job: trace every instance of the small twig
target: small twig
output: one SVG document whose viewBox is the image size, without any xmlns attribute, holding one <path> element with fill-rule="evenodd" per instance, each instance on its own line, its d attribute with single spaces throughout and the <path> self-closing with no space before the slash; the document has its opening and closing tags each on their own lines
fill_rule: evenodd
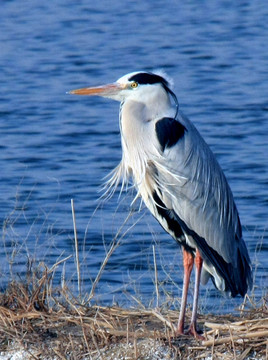
<svg viewBox="0 0 268 360">
<path fill-rule="evenodd" d="M 103 360 L 103 358 L 100 350 L 98 346 L 97 342 L 95 338 L 95 336 L 92 330 L 90 328 L 90 332 L 92 340 L 96 349 L 101 360 Z M 84 336 L 88 349 L 89 354 L 90 354 L 90 350 L 89 345 L 85 336 L 84 330 L 82 326 L 82 328 Z"/>
<path fill-rule="evenodd" d="M 248 348 L 244 350 L 244 352 L 237 357 L 237 360 L 244 360 L 247 356 L 251 350 L 253 348 L 249 347 Z"/>
<path fill-rule="evenodd" d="M 74 237 L 75 241 L 75 245 L 76 261 L 77 272 L 78 284 L 78 289 L 79 297 L 81 300 L 81 279 L 80 270 L 79 253 L 78 242 L 77 231 L 75 213 L 74 205 L 74 201 L 72 198 L 71 201 L 72 213 L 73 221 Z"/>
<path fill-rule="evenodd" d="M 242 339 L 249 339 L 259 337 L 267 337 L 268 335 L 268 331 L 257 331 L 259 332 L 254 332 L 241 335 L 234 335 L 232 338 L 234 341 Z M 215 345 L 224 344 L 224 343 L 228 343 L 231 341 L 231 337 L 229 335 L 228 337 L 220 338 L 215 340 Z M 214 343 L 214 339 L 209 339 L 211 340 L 206 340 L 202 342 L 202 345 L 206 346 L 210 346 Z"/>
<path fill-rule="evenodd" d="M 230 338 L 231 340 L 233 351 L 233 355 L 235 360 L 236 360 L 236 351 L 235 344 L 232 332 L 231 327 L 229 327 Z"/>
<path fill-rule="evenodd" d="M 129 318 L 127 318 L 127 337 L 126 342 L 127 340 L 127 347 L 129 344 Z"/>
<path fill-rule="evenodd" d="M 71 335 L 70 332 L 68 336 L 70 341 L 72 351 L 73 355 L 75 353 L 73 340 Z"/>
<path fill-rule="evenodd" d="M 92 285 L 90 293 L 86 302 L 88 303 L 93 298 L 95 291 L 97 285 L 100 279 L 105 267 L 108 262 L 109 259 L 113 253 L 120 244 L 122 239 L 127 233 L 131 228 L 133 225 L 126 230 L 119 238 L 119 236 L 123 227 L 127 222 L 132 215 L 132 212 L 130 212 L 125 219 L 122 225 L 119 229 L 113 240 L 113 241 L 103 261 L 96 277 Z"/>
<path fill-rule="evenodd" d="M 215 345 L 215 332 L 213 335 L 213 339 L 212 350 L 211 352 L 213 353 L 211 355 L 213 360 L 214 357 Z"/>
<path fill-rule="evenodd" d="M 158 276 L 156 260 L 155 247 L 153 244 L 153 253 L 154 265 L 155 281 L 156 297 L 156 306 L 158 309 L 159 305 L 159 297 L 158 280 Z"/>
<path fill-rule="evenodd" d="M 87 302 L 89 302 L 92 298 L 94 295 L 95 289 L 101 277 L 103 271 L 109 259 L 116 248 L 118 247 L 119 243 L 117 242 L 118 243 L 113 242 L 103 261 L 96 277 L 92 285 L 90 293 L 88 297 Z"/>
<path fill-rule="evenodd" d="M 56 263 L 49 269 L 47 269 L 47 274 L 49 274 L 54 271 L 57 266 L 66 261 L 73 256 L 71 255 L 70 255 L 65 258 L 61 260 L 60 260 Z"/>
<path fill-rule="evenodd" d="M 166 325 L 173 331 L 175 332 L 176 331 L 176 327 L 168 320 L 165 318 L 164 317 L 164 316 L 157 311 L 153 310 L 152 309 L 152 314 L 154 315 Z"/>
<path fill-rule="evenodd" d="M 65 275 L 66 271 L 65 264 L 64 262 L 61 275 L 61 288 L 64 289 L 65 285 Z"/>
<path fill-rule="evenodd" d="M 82 317 L 80 317 L 81 328 L 82 330 L 84 341 L 86 345 L 88 353 L 90 353 L 90 348 L 86 335 L 85 331 Z M 91 329 L 90 328 L 90 333 L 94 344 L 96 348 L 96 349 L 100 355 L 100 352 L 98 346 L 96 345 L 96 341 L 93 333 Z"/>
<path fill-rule="evenodd" d="M 136 360 L 138 359 L 138 355 L 137 342 L 136 332 L 134 332 L 134 339 L 133 343 L 134 349 L 134 359 Z"/>
<path fill-rule="evenodd" d="M 139 306 L 141 308 L 144 310 L 147 308 L 142 304 L 141 300 L 140 300 L 136 297 L 130 293 L 126 292 L 128 291 L 123 291 L 123 293 L 133 299 Z"/>
<path fill-rule="evenodd" d="M 40 356 L 41 352 L 38 353 L 38 356 L 35 356 L 35 354 L 33 354 L 33 352 L 26 348 L 23 349 L 34 359 L 37 360 L 39 359 L 39 354 Z"/>
<path fill-rule="evenodd" d="M 58 357 L 63 360 L 67 359 L 64 357 L 66 356 L 64 356 L 58 351 L 54 348 L 53 349 L 53 350 Z"/>
</svg>

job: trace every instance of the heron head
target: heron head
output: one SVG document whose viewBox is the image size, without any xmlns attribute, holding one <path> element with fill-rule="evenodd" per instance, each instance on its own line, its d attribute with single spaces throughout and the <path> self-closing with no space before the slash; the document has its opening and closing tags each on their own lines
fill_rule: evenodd
<svg viewBox="0 0 268 360">
<path fill-rule="evenodd" d="M 95 96 L 100 96 L 110 98 L 119 101 L 124 101 L 129 98 L 135 100 L 146 101 L 147 96 L 153 96 L 166 95 L 168 98 L 168 94 L 172 95 L 174 99 L 176 98 L 175 94 L 171 91 L 170 87 L 170 83 L 163 75 L 158 73 L 144 72 L 134 72 L 127 74 L 120 78 L 114 83 L 109 84 L 96 87 L 80 88 L 82 89 L 73 90 L 69 92 L 71 94 Z"/>
</svg>

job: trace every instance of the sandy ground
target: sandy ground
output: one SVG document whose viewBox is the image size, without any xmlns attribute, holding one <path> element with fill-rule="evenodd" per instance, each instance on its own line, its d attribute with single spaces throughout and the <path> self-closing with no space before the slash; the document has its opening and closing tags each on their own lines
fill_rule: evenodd
<svg viewBox="0 0 268 360">
<path fill-rule="evenodd" d="M 268 297 L 263 298 L 261 302 L 256 306 L 250 303 L 247 307 L 241 308 L 239 315 L 228 314 L 224 315 L 199 314 L 198 320 L 199 328 L 203 330 L 204 340 L 198 340 L 187 335 L 175 336 L 174 325 L 177 321 L 178 311 L 169 309 L 126 309 L 118 307 L 84 306 L 78 303 L 66 293 L 63 301 L 58 301 L 54 294 L 48 292 L 47 273 L 35 284 L 30 286 L 26 284 L 14 283 L 0 297 L 0 360 L 26 360 L 30 359 L 49 360 L 164 360 L 202 359 L 207 360 L 268 360 Z M 191 314 L 188 310 L 186 314 L 186 327 L 190 322 Z"/>
</svg>

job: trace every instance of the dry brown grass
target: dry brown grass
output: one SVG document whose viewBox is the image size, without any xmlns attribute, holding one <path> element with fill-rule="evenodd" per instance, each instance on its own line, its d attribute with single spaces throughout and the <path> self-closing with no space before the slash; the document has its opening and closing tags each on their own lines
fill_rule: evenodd
<svg viewBox="0 0 268 360">
<path fill-rule="evenodd" d="M 149 359 L 234 359 L 238 360 L 247 359 L 266 359 L 268 352 L 268 314 L 267 299 L 263 299 L 262 303 L 248 310 L 243 310 L 240 316 L 227 315 L 223 316 L 205 315 L 199 317 L 199 326 L 205 329 L 206 340 L 201 342 L 187 336 L 174 337 L 173 324 L 177 322 L 178 312 L 173 310 L 139 309 L 124 309 L 116 307 L 86 306 L 80 305 L 67 289 L 53 289 L 51 285 L 52 281 L 51 272 L 47 268 L 38 278 L 34 276 L 26 283 L 11 282 L 6 291 L 0 295 L 0 348 L 2 353 L 16 347 L 24 349 L 31 359 Z"/>
<path fill-rule="evenodd" d="M 4 293 L 0 293 L 0 359 L 6 354 L 5 360 L 11 358 L 12 350 L 23 350 L 23 354 L 15 359 L 68 359 L 72 360 L 89 359 L 123 359 L 157 360 L 174 359 L 234 359 L 238 360 L 249 359 L 268 359 L 268 299 L 267 294 L 259 304 L 252 303 L 251 299 L 247 298 L 239 316 L 229 315 L 217 316 L 209 314 L 199 316 L 199 327 L 204 330 L 205 341 L 199 341 L 187 336 L 174 337 L 174 326 L 178 317 L 178 311 L 163 309 L 126 309 L 115 307 L 90 306 L 89 302 L 94 298 L 96 288 L 109 259 L 131 227 L 124 231 L 124 225 L 132 214 L 127 215 L 126 220 L 111 243 L 97 275 L 92 284 L 90 293 L 82 296 L 81 291 L 80 266 L 74 207 L 72 202 L 75 241 L 78 287 L 78 298 L 70 292 L 64 279 L 60 288 L 53 287 L 53 276 L 58 265 L 67 261 L 69 257 L 60 260 L 49 269 L 43 264 L 39 264 L 37 270 L 27 271 L 27 279 L 23 282 L 12 281 Z M 155 250 L 153 246 L 155 292 L 157 306 L 159 303 L 158 277 Z M 191 313 L 186 313 L 186 319 L 189 323 Z"/>
</svg>

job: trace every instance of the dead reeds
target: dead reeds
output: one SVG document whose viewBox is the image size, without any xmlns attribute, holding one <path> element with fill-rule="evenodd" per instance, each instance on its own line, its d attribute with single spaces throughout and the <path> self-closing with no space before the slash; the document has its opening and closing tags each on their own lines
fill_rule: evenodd
<svg viewBox="0 0 268 360">
<path fill-rule="evenodd" d="M 199 317 L 199 323 L 205 330 L 206 341 L 200 342 L 190 337 L 185 336 L 175 337 L 173 325 L 177 320 L 178 312 L 173 310 L 135 309 L 125 309 L 117 307 L 85 306 L 78 303 L 74 297 L 70 297 L 68 289 L 51 289 L 51 269 L 46 269 L 37 277 L 32 277 L 32 282 L 27 284 L 12 282 L 4 293 L 0 294 L 0 343 L 1 351 L 9 351 L 17 347 L 29 354 L 29 359 L 42 359 L 42 356 L 48 359 L 115 359 L 115 353 L 118 358 L 133 359 L 233 359 L 241 360 L 249 358 L 263 359 L 267 358 L 268 318 L 267 298 L 260 307 L 243 312 L 242 317 L 229 315 L 225 316 L 204 315 Z"/>
<path fill-rule="evenodd" d="M 98 284 L 109 260 L 131 227 L 123 228 L 131 215 L 130 213 L 107 249 L 104 259 L 92 284 L 89 294 L 82 294 L 78 240 L 76 230 L 74 206 L 72 201 L 75 244 L 75 256 L 78 284 L 78 298 L 74 295 L 67 286 L 64 276 L 60 287 L 55 287 L 52 282 L 55 271 L 60 264 L 65 265 L 67 261 L 72 255 L 60 260 L 49 268 L 44 264 L 38 264 L 36 269 L 30 268 L 25 280 L 17 281 L 12 281 L 4 292 L 0 294 L 0 354 L 8 354 L 11 359 L 11 355 L 14 351 L 22 353 L 20 359 L 44 359 L 48 360 L 63 359 L 77 360 L 96 359 L 134 359 L 138 360 L 181 359 L 234 359 L 238 360 L 251 359 L 268 359 L 268 298 L 264 297 L 261 303 L 255 304 L 249 298 L 239 315 L 229 315 L 217 316 L 209 314 L 199 316 L 199 327 L 204 330 L 205 340 L 201 342 L 187 336 L 175 336 L 174 325 L 177 321 L 179 311 L 161 307 L 159 299 L 158 275 L 155 248 L 153 247 L 154 278 L 156 299 L 156 308 L 147 308 L 143 306 L 133 309 L 126 309 L 119 307 L 107 307 L 91 305 Z M 191 314 L 187 313 L 186 320 L 189 324 Z M 135 298 L 136 302 L 141 305 L 140 300 Z"/>
</svg>

